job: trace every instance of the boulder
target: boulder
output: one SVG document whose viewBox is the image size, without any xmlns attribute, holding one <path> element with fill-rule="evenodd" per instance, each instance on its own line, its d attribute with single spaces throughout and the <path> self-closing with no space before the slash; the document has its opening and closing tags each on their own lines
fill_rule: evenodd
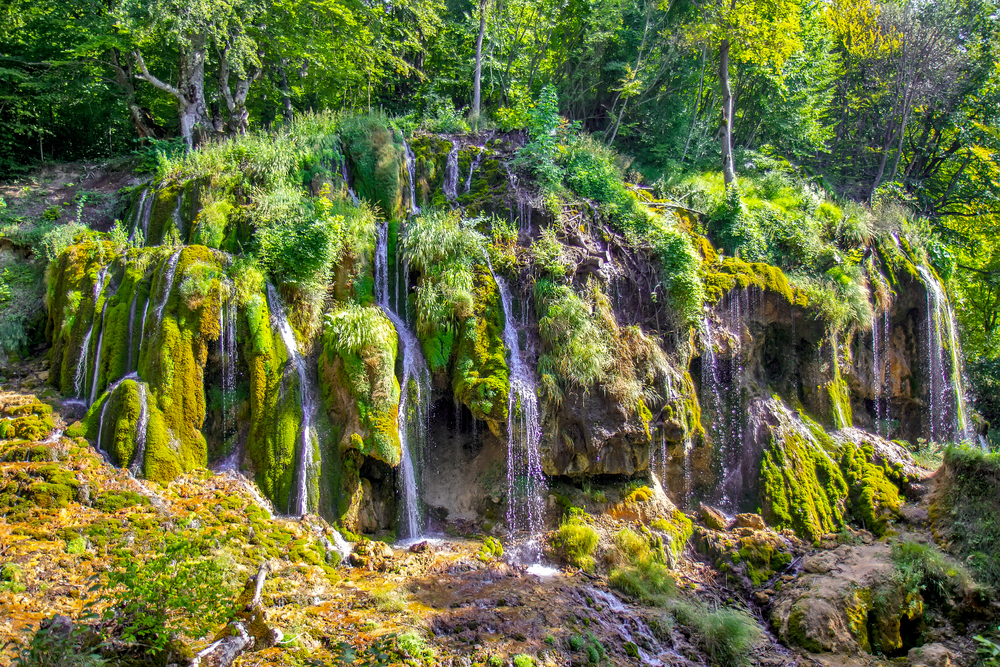
<svg viewBox="0 0 1000 667">
<path fill-rule="evenodd" d="M 913 667 L 951 667 L 954 655 L 948 648 L 941 644 L 937 643 L 933 643 L 911 649 L 908 653 L 908 658 Z"/>
</svg>

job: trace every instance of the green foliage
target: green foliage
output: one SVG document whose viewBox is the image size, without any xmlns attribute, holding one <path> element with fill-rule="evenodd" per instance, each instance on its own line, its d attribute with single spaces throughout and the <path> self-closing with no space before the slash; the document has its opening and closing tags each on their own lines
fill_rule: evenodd
<svg viewBox="0 0 1000 667">
<path fill-rule="evenodd" d="M 117 619 L 122 627 L 121 639 L 155 655 L 161 653 L 170 644 L 172 632 L 185 632 L 191 636 L 200 637 L 216 629 L 227 621 L 230 614 L 229 603 L 235 592 L 222 565 L 208 552 L 209 544 L 198 539 L 167 535 L 157 550 L 159 554 L 145 561 L 123 553 L 107 576 L 107 591 L 111 603 L 107 615 Z"/>
<path fill-rule="evenodd" d="M 404 658 L 415 661 L 418 664 L 433 665 L 436 657 L 436 653 L 427 643 L 424 637 L 414 632 L 409 632 L 396 636 L 396 649 Z"/>
<path fill-rule="evenodd" d="M 672 611 L 678 622 L 689 627 L 697 633 L 698 643 L 709 656 L 713 663 L 730 667 L 738 667 L 749 663 L 752 651 L 764 639 L 764 634 L 752 616 L 743 610 L 727 607 L 710 611 L 700 602 L 679 602 L 672 605 Z"/>
<path fill-rule="evenodd" d="M 1000 643 L 997 639 L 997 635 L 1000 635 L 1000 627 L 997 632 L 992 638 L 978 635 L 973 638 L 977 644 L 976 652 L 982 662 L 983 667 L 1000 667 Z"/>
<path fill-rule="evenodd" d="M 303 200 L 298 190 L 289 186 L 285 186 L 267 193 L 262 197 L 254 214 L 254 222 L 258 232 L 258 251 L 262 263 L 275 277 L 284 282 L 307 283 L 316 279 L 317 275 L 327 271 L 342 249 L 343 217 L 330 214 L 331 208 L 327 199 L 321 196 L 312 201 Z"/>
<path fill-rule="evenodd" d="M 518 654 L 513 657 L 513 663 L 514 667 L 533 667 L 537 664 L 534 658 L 525 654 Z"/>
<path fill-rule="evenodd" d="M 593 556 L 599 541 L 599 537 L 595 530 L 580 519 L 572 517 L 563 521 L 560 527 L 553 537 L 553 546 L 560 550 L 566 560 L 572 565 L 591 573 L 596 565 Z"/>
<path fill-rule="evenodd" d="M 478 561 L 488 564 L 498 563 L 503 558 L 503 547 L 499 540 L 495 538 L 487 536 L 477 552 L 476 557 Z"/>
<path fill-rule="evenodd" d="M 951 603 L 956 594 L 961 595 L 974 587 L 971 578 L 961 565 L 950 561 L 936 546 L 907 540 L 903 540 L 892 545 L 891 554 L 904 588 L 909 593 L 922 596 L 925 600 Z"/>
<path fill-rule="evenodd" d="M 371 596 L 372 607 L 377 610 L 386 613 L 397 613 L 405 611 L 406 607 L 406 599 L 393 589 L 374 591 Z"/>
<path fill-rule="evenodd" d="M 541 90 L 537 103 L 527 111 L 527 127 L 530 139 L 518 152 L 515 164 L 529 170 L 543 189 L 554 189 L 560 185 L 564 174 L 563 168 L 557 163 L 562 149 L 562 136 L 566 128 L 566 123 L 559 114 L 558 96 L 554 87 L 548 84 Z"/>
<path fill-rule="evenodd" d="M 33 634 L 29 643 L 18 650 L 14 656 L 13 663 L 16 667 L 102 667 L 111 663 L 100 654 L 101 643 L 94 644 L 89 626 L 83 625 L 63 624 L 62 620 L 69 621 L 64 617 L 56 617 L 42 622 L 40 626 Z"/>
</svg>

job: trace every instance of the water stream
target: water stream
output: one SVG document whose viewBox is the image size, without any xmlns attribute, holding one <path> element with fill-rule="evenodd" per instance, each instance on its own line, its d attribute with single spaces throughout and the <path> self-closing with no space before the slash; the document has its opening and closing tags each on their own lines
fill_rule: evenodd
<svg viewBox="0 0 1000 667">
<path fill-rule="evenodd" d="M 128 240 L 130 244 L 135 238 L 136 233 L 141 229 L 143 236 L 143 242 L 148 229 L 149 221 L 155 196 L 150 187 L 148 186 L 143 189 L 136 211 L 135 219 Z"/>
<path fill-rule="evenodd" d="M 545 477 L 542 470 L 540 450 L 541 431 L 534 374 L 525 359 L 520 347 L 516 321 L 511 307 L 512 298 L 506 282 L 495 274 L 488 256 L 486 262 L 499 291 L 505 319 L 503 337 L 509 356 L 508 450 L 508 505 L 506 515 L 508 529 L 512 535 L 527 534 L 528 540 L 518 557 L 525 563 L 537 563 L 542 555 L 538 539 L 544 528 L 544 501 Z"/>
<path fill-rule="evenodd" d="M 129 469 L 133 476 L 137 477 L 141 475 L 144 467 L 145 452 L 147 436 L 148 414 L 148 401 L 146 387 L 145 383 L 139 382 L 138 386 L 140 405 L 140 413 L 139 418 L 136 424 L 135 439 L 135 449 L 132 462 Z"/>
<path fill-rule="evenodd" d="M 485 146 L 479 146 L 478 149 L 479 149 L 471 163 L 468 176 L 466 180 L 464 189 L 465 193 L 469 193 L 471 189 L 472 180 L 475 172 L 478 167 L 485 152 Z"/>
<path fill-rule="evenodd" d="M 291 360 L 298 374 L 299 388 L 298 392 L 302 416 L 299 437 L 299 451 L 297 471 L 297 483 L 292 489 L 288 505 L 295 515 L 302 516 L 310 511 L 308 484 L 313 469 L 313 448 L 316 438 L 312 423 L 316 408 L 315 393 L 306 366 L 305 360 L 299 350 L 297 340 L 285 313 L 284 305 L 273 285 L 268 282 L 267 287 L 268 302 L 274 324 L 282 339 Z"/>
<path fill-rule="evenodd" d="M 236 344 L 237 309 L 235 287 L 231 281 L 220 283 L 220 324 L 219 351 L 221 366 L 222 430 L 223 441 L 228 440 L 236 429 L 235 418 L 236 367 L 238 362 Z M 237 454 L 235 446 L 227 459 Z M 238 464 L 238 461 L 226 461 L 231 465 Z"/>
<path fill-rule="evenodd" d="M 388 224 L 379 225 L 375 264 L 375 290 L 379 307 L 392 322 L 402 346 L 402 360 L 403 376 L 400 383 L 399 426 L 401 453 L 400 473 L 402 478 L 402 514 L 405 519 L 405 534 L 400 530 L 400 538 L 416 539 L 422 535 L 423 525 L 420 509 L 419 483 L 420 474 L 417 465 L 425 449 L 428 424 L 430 391 L 430 374 L 418 340 L 405 323 L 390 307 L 388 283 Z"/>
</svg>

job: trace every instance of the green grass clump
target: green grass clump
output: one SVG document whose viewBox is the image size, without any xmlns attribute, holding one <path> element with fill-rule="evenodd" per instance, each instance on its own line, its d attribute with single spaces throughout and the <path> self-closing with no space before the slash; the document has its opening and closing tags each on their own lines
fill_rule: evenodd
<svg viewBox="0 0 1000 667">
<path fill-rule="evenodd" d="M 578 518 L 572 517 L 563 522 L 553 539 L 553 545 L 560 550 L 567 562 L 588 572 L 592 572 L 596 564 L 593 556 L 599 541 L 599 537 L 595 530 Z"/>
<path fill-rule="evenodd" d="M 977 588 L 969 574 L 962 565 L 952 561 L 939 549 L 933 545 L 904 540 L 892 545 L 891 555 L 906 592 L 922 596 L 926 599 L 943 602 L 950 602 L 957 593 Z"/>
<path fill-rule="evenodd" d="M 519 654 L 514 656 L 513 661 L 514 667 L 534 667 L 536 663 L 535 659 L 525 654 Z"/>
<path fill-rule="evenodd" d="M 396 590 L 389 589 L 372 593 L 371 598 L 372 607 L 377 610 L 386 613 L 397 613 L 405 611 L 406 607 L 406 601 Z"/>
<path fill-rule="evenodd" d="M 609 577 L 609 586 L 645 604 L 654 605 L 663 605 L 675 595 L 676 589 L 675 581 L 665 563 L 665 553 L 662 538 L 651 533 L 643 535 L 628 529 L 623 529 L 614 535 L 615 557 L 619 564 L 611 570 Z"/>
<path fill-rule="evenodd" d="M 677 622 L 694 630 L 700 645 L 710 658 L 712 664 L 728 667 L 740 667 L 749 664 L 752 651 L 759 644 L 763 637 L 763 632 L 751 615 L 742 610 L 728 607 L 710 611 L 701 603 L 679 602 L 673 605 L 672 610 Z"/>
</svg>

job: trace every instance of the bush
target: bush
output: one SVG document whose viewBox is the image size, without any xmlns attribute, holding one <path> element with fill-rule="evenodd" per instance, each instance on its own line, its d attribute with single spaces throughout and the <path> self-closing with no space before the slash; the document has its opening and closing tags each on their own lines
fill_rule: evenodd
<svg viewBox="0 0 1000 667">
<path fill-rule="evenodd" d="M 146 561 L 135 558 L 131 553 L 122 553 L 107 578 L 106 593 L 111 603 L 104 615 L 109 619 L 115 619 L 121 630 L 121 640 L 157 656 L 169 646 L 172 634 L 181 632 L 193 637 L 201 637 L 215 630 L 229 620 L 231 613 L 229 602 L 236 591 L 222 566 L 208 554 L 208 543 L 170 535 L 153 552 L 159 554 Z"/>
<path fill-rule="evenodd" d="M 561 551 L 567 562 L 588 572 L 592 572 L 595 566 L 593 555 L 599 542 L 599 537 L 595 530 L 576 517 L 571 517 L 563 522 L 553 539 L 553 545 Z"/>
<path fill-rule="evenodd" d="M 57 616 L 42 622 L 27 646 L 21 649 L 14 655 L 13 664 L 17 667 L 101 667 L 110 663 L 99 654 L 100 644 L 94 645 L 90 638 L 91 633 L 89 627 L 73 625 L 66 617 Z"/>
<path fill-rule="evenodd" d="M 676 589 L 674 578 L 665 564 L 665 556 L 661 537 L 648 534 L 642 535 L 628 529 L 623 529 L 614 535 L 615 552 L 612 558 L 620 564 L 612 570 L 609 579 L 609 586 L 645 604 L 654 605 L 663 605 L 674 596 Z"/>
<path fill-rule="evenodd" d="M 402 634 L 396 637 L 396 648 L 403 656 L 416 662 L 429 665 L 433 664 L 436 657 L 436 652 L 430 647 L 422 636 L 414 632 Z"/>
</svg>

